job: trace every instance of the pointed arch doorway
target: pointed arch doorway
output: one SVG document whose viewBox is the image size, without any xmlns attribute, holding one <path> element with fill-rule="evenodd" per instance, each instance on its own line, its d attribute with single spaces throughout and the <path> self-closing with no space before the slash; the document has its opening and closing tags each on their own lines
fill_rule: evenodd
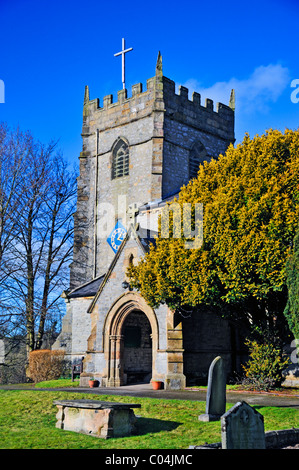
<svg viewBox="0 0 299 470">
<path fill-rule="evenodd" d="M 123 363 L 123 373 L 124 384 L 149 383 L 152 376 L 152 335 L 150 322 L 145 314 L 139 310 L 133 310 L 126 318 L 122 327 L 123 345 L 122 355 Z"/>
<path fill-rule="evenodd" d="M 154 310 L 149 307 L 141 296 L 135 293 L 127 293 L 118 299 L 107 314 L 104 329 L 104 350 L 106 361 L 106 370 L 102 380 L 108 387 L 116 387 L 127 384 L 138 383 L 149 383 L 151 378 L 155 372 L 155 364 L 156 354 L 158 347 L 158 323 Z"/>
</svg>

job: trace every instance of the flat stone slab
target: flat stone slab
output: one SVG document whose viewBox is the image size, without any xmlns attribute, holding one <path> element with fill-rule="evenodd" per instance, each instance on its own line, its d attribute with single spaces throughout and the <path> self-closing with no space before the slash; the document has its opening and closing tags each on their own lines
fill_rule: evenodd
<svg viewBox="0 0 299 470">
<path fill-rule="evenodd" d="M 121 437 L 131 435 L 135 427 L 136 419 L 132 408 L 140 408 L 141 404 L 132 404 L 113 402 L 108 402 L 93 400 L 55 400 L 53 403 L 57 406 L 58 410 L 56 417 L 57 419 L 56 427 L 62 429 L 86 434 L 101 438 Z"/>
<path fill-rule="evenodd" d="M 142 406 L 139 404 L 131 404 L 115 402 L 110 402 L 94 400 L 83 399 L 81 400 L 56 400 L 52 403 L 59 405 L 70 407 L 80 408 L 97 409 L 124 409 L 139 408 Z"/>
</svg>

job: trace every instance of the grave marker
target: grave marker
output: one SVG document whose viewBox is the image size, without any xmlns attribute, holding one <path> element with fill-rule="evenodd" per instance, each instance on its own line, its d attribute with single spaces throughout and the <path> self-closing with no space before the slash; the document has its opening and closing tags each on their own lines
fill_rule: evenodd
<svg viewBox="0 0 299 470">
<path fill-rule="evenodd" d="M 1 339 L 0 342 L 0 364 L 4 364 L 5 362 L 5 345 L 4 340 Z"/>
<path fill-rule="evenodd" d="M 262 415 L 244 401 L 242 401 L 233 406 L 230 410 L 221 417 L 221 429 L 222 449 L 266 449 L 265 443 L 264 420 Z"/>
<path fill-rule="evenodd" d="M 212 362 L 209 369 L 208 382 L 207 396 L 206 401 L 206 414 L 200 415 L 198 419 L 201 421 L 215 421 L 220 420 L 221 416 L 225 413 L 226 405 L 226 376 L 224 367 L 223 360 L 220 356 L 217 356 Z"/>
</svg>

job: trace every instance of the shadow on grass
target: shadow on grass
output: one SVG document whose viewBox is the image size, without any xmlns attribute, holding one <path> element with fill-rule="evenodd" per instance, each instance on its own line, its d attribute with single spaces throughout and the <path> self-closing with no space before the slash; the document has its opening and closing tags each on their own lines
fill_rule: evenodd
<svg viewBox="0 0 299 470">
<path fill-rule="evenodd" d="M 157 419 L 149 418 L 138 417 L 136 422 L 134 435 L 144 435 L 150 433 L 157 433 L 163 431 L 171 431 L 175 429 L 183 423 L 171 421 L 165 421 Z"/>
</svg>

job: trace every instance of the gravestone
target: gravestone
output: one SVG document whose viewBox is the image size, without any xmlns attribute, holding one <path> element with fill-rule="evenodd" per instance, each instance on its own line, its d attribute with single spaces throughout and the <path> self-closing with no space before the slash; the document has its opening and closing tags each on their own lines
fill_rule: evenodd
<svg viewBox="0 0 299 470">
<path fill-rule="evenodd" d="M 208 380 L 208 385 L 206 401 L 206 413 L 197 417 L 201 421 L 215 421 L 220 420 L 221 416 L 225 413 L 226 403 L 226 375 L 224 367 L 223 360 L 220 356 L 217 356 L 212 362 L 209 369 Z"/>
<path fill-rule="evenodd" d="M 265 443 L 264 422 L 262 415 L 244 401 L 242 401 L 233 406 L 230 410 L 221 417 L 221 429 L 222 449 L 265 449 L 266 447 Z"/>
<path fill-rule="evenodd" d="M 4 364 L 5 362 L 5 345 L 4 340 L 0 340 L 0 364 Z"/>
</svg>

